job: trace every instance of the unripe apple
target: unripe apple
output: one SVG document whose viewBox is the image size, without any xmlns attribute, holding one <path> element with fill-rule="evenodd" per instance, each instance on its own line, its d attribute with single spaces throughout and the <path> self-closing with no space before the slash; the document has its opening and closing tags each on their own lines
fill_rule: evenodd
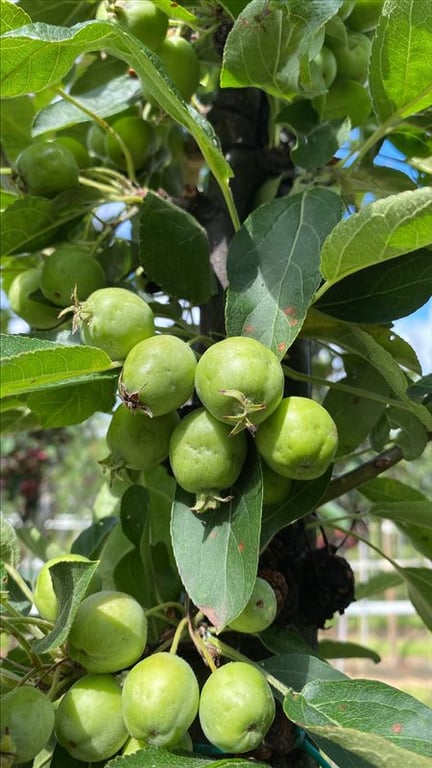
<svg viewBox="0 0 432 768">
<path fill-rule="evenodd" d="M 104 673 L 120 671 L 135 663 L 143 653 L 147 640 L 147 618 L 141 605 L 130 595 L 125 592 L 105 590 L 89 596 L 83 600 L 78 609 L 69 634 L 69 651 L 71 658 L 80 663 L 89 673 Z"/>
<path fill-rule="evenodd" d="M 0 748 L 0 762 L 3 767 L 3 752 L 11 753 L 14 758 L 13 765 L 30 762 L 43 748 L 50 738 L 54 725 L 54 709 L 51 701 L 41 690 L 28 686 L 19 686 L 1 697 Z"/>
<path fill-rule="evenodd" d="M 247 752 L 257 748 L 261 744 L 273 721 L 275 714 L 275 705 L 272 692 L 262 673 L 256 667 L 244 662 L 231 662 L 216 669 L 207 680 L 202 689 L 199 708 L 199 720 L 204 733 L 209 741 L 224 752 L 237 754 Z"/>
<path fill-rule="evenodd" d="M 42 617 L 53 622 L 56 620 L 58 612 L 58 604 L 57 597 L 54 590 L 50 571 L 51 567 L 57 563 L 64 562 L 91 562 L 88 558 L 82 555 L 70 553 L 54 557 L 47 561 L 42 567 L 37 577 L 33 594 L 35 606 Z M 87 590 L 87 594 L 95 592 L 99 590 L 101 586 L 101 580 L 99 574 L 95 573 L 91 580 Z"/>
<path fill-rule="evenodd" d="M 157 652 L 137 664 L 130 670 L 123 687 L 123 715 L 129 733 L 135 738 L 153 746 L 173 746 L 179 742 L 191 725 L 198 711 L 199 695 L 198 682 L 192 669 L 182 657 L 166 652 Z"/>
<path fill-rule="evenodd" d="M 244 609 L 229 625 L 230 629 L 243 633 L 257 633 L 262 631 L 272 624 L 277 612 L 277 601 L 275 592 L 269 583 L 260 577 L 257 577 L 251 596 Z"/>
<path fill-rule="evenodd" d="M 55 717 L 55 733 L 58 741 L 75 759 L 88 763 L 105 760 L 120 750 L 128 736 L 122 715 L 121 696 L 121 687 L 112 675 L 94 674 L 85 676 L 73 684 L 60 701 Z"/>
</svg>

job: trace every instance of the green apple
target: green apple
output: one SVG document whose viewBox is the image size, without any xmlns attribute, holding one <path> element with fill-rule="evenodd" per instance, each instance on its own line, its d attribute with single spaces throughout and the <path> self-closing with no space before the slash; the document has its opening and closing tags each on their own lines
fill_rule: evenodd
<svg viewBox="0 0 432 768">
<path fill-rule="evenodd" d="M 108 759 L 121 749 L 128 737 L 122 714 L 122 697 L 120 685 L 112 675 L 94 674 L 85 676 L 73 684 L 60 701 L 55 716 L 55 733 L 59 744 L 65 748 L 72 757 L 87 764 Z"/>
<path fill-rule="evenodd" d="M 111 590 L 105 590 L 89 596 L 83 600 L 79 606 L 68 637 L 70 657 L 80 663 L 90 673 L 104 673 L 120 671 L 135 663 L 143 653 L 147 640 L 147 620 L 144 610 L 137 600 L 127 593 Z"/>
<path fill-rule="evenodd" d="M 264 579 L 257 577 L 251 596 L 242 612 L 229 624 L 229 628 L 242 633 L 258 633 L 262 631 L 272 624 L 277 612 L 277 601 L 275 592 L 269 583 Z"/>
<path fill-rule="evenodd" d="M 58 602 L 54 589 L 50 572 L 51 567 L 57 563 L 62 562 L 91 562 L 87 557 L 77 554 L 65 554 L 49 559 L 42 567 L 37 577 L 33 593 L 34 603 L 40 615 L 44 618 L 53 622 L 56 620 L 58 612 Z M 87 593 L 97 592 L 101 586 L 100 576 L 97 572 L 93 577 L 88 588 Z"/>
<path fill-rule="evenodd" d="M 7 752 L 11 754 L 14 759 L 13 765 L 30 762 L 41 751 L 50 738 L 54 725 L 54 707 L 47 695 L 40 690 L 24 685 L 15 688 L 1 697 L 0 748 L 0 762 L 3 767 L 3 754 Z"/>
</svg>

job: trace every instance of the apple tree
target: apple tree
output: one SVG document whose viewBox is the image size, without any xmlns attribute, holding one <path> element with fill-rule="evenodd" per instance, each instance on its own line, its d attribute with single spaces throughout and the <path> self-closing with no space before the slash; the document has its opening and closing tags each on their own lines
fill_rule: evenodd
<svg viewBox="0 0 432 768">
<path fill-rule="evenodd" d="M 394 332 L 393 322 L 426 304 L 432 293 L 432 194 L 431 189 L 432 5 L 412 0 L 1 0 L 2 164 L 2 282 L 7 311 L 21 319 L 21 332 L 2 335 L 2 434 L 50 436 L 75 424 L 86 428 L 95 414 L 106 414 L 106 457 L 96 467 L 101 489 L 92 524 L 74 540 L 70 551 L 53 553 L 41 532 L 2 521 L 2 632 L 8 648 L 2 671 L 1 766 L 68 768 L 95 765 L 116 768 L 232 766 L 374 768 L 430 765 L 430 710 L 412 696 L 375 680 L 350 679 L 329 663 L 317 632 L 356 598 L 351 565 L 329 541 L 325 504 L 338 499 L 341 516 L 330 524 L 340 537 L 367 540 L 354 508 L 360 505 L 366 520 L 392 520 L 424 563 L 432 556 L 431 501 L 420 489 L 385 474 L 394 465 L 424 460 L 432 432 L 431 375 L 422 370 L 415 350 Z M 392 572 L 369 587 L 379 593 L 390 583 L 403 586 L 427 629 L 432 629 L 432 574 L 426 566 L 405 567 L 391 560 Z M 24 578 L 20 560 L 23 542 L 46 561 L 33 584 Z M 385 161 L 389 154 L 404 159 L 398 167 Z"/>
</svg>

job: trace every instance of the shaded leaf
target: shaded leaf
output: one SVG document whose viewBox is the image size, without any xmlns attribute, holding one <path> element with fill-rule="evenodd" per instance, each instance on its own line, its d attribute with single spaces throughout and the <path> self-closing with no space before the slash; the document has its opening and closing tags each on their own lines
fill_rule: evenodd
<svg viewBox="0 0 432 768">
<path fill-rule="evenodd" d="M 307 729 L 311 726 L 339 726 L 342 730 L 351 729 L 368 736 L 378 736 L 387 742 L 410 752 L 414 761 L 414 755 L 432 756 L 432 745 L 430 739 L 430 726 L 431 710 L 413 697 L 382 682 L 361 679 L 355 680 L 344 679 L 336 681 L 320 680 L 307 683 L 300 694 L 292 693 L 285 698 L 284 709 L 288 717 Z M 349 750 L 351 746 L 348 739 L 343 739 L 342 744 Z"/>
<path fill-rule="evenodd" d="M 428 436 L 425 428 L 421 420 L 414 414 L 393 406 L 388 409 L 388 417 L 391 427 L 398 430 L 394 438 L 394 442 L 400 446 L 403 455 L 406 460 L 413 460 L 419 457 L 423 453 L 428 441 Z"/>
<path fill-rule="evenodd" d="M 274 656 L 260 663 L 260 666 L 288 688 L 298 691 L 302 690 L 304 686 L 312 681 L 321 680 L 344 680 L 348 678 L 343 673 L 316 656 L 300 653 L 288 653 Z"/>
<path fill-rule="evenodd" d="M 263 550 L 278 531 L 299 519 L 303 517 L 318 506 L 327 488 L 332 472 L 332 467 L 331 467 L 319 478 L 307 482 L 293 481 L 289 496 L 285 501 L 277 505 L 270 506 L 263 508 L 261 532 L 261 550 Z"/>
<path fill-rule="evenodd" d="M 14 163 L 19 153 L 31 143 L 31 127 L 34 116 L 35 108 L 31 97 L 27 96 L 2 100 L 2 108 L 0 112 L 0 119 L 2 146 L 4 152 L 11 163 Z M 5 190 L 2 190 L 2 208 L 7 199 Z M 16 201 L 16 196 L 9 201 L 8 205 Z"/>
<path fill-rule="evenodd" d="M 238 481 L 230 490 L 231 500 L 222 504 L 218 509 L 199 514 L 192 512 L 190 508 L 194 502 L 194 497 L 178 487 L 172 511 L 171 534 L 174 553 L 179 573 L 183 583 L 194 604 L 199 607 L 219 631 L 240 613 L 250 597 L 256 578 L 258 562 L 262 496 L 262 485 L 260 464 L 252 444 L 244 469 Z"/>
<path fill-rule="evenodd" d="M 27 405 L 38 418 L 43 428 L 50 428 L 66 426 L 81 423 L 97 411 L 102 412 L 109 412 L 115 406 L 118 372 L 113 372 L 110 377 L 101 377 L 97 380 L 71 386 L 32 393 L 27 400 Z"/>
<path fill-rule="evenodd" d="M 103 86 L 76 97 L 80 104 L 92 113 L 102 117 L 108 117 L 116 114 L 126 109 L 141 97 L 141 87 L 139 82 L 126 74 L 110 80 Z M 73 104 L 64 100 L 59 100 L 47 106 L 38 113 L 33 125 L 32 136 L 38 136 L 50 131 L 63 129 L 76 124 L 91 121 L 91 116 Z"/>
<path fill-rule="evenodd" d="M 274 653 L 283 655 L 292 654 L 313 655 L 318 656 L 317 652 L 310 646 L 306 642 L 301 635 L 293 630 L 278 626 L 274 623 L 260 634 L 260 640 L 266 647 Z"/>
<path fill-rule="evenodd" d="M 90 526 L 79 534 L 72 544 L 71 551 L 73 553 L 84 555 L 90 559 L 95 559 L 99 557 L 102 548 L 109 533 L 118 522 L 118 518 L 113 516 L 106 516 L 90 525 Z"/>
<path fill-rule="evenodd" d="M 321 270 L 326 283 L 320 290 L 320 295 L 340 280 L 365 268 L 398 257 L 432 243 L 432 189 L 425 188 L 399 193 L 371 203 L 360 211 L 343 220 L 333 229 L 323 245 Z"/>
<path fill-rule="evenodd" d="M 369 514 L 382 518 L 389 519 L 396 523 L 403 523 L 408 522 L 421 527 L 432 529 L 432 501 L 424 500 L 394 501 L 393 502 L 373 504 L 369 509 Z"/>
<path fill-rule="evenodd" d="M 139 547 L 142 535 L 146 525 L 148 516 L 149 500 L 149 492 L 141 485 L 132 485 L 127 488 L 122 497 L 120 507 L 120 518 L 123 532 L 136 547 Z"/>
<path fill-rule="evenodd" d="M 425 397 L 432 397 L 432 374 L 427 374 L 427 375 L 413 383 L 409 386 L 407 392 L 410 398 L 417 402 L 421 402 Z"/>
<path fill-rule="evenodd" d="M 408 116 L 430 107 L 432 96 L 432 59 L 426 52 L 432 50 L 432 7 L 429 2 L 423 3 L 416 0 L 388 0 L 383 4 L 382 14 L 372 41 L 369 78 L 369 86 L 375 111 L 380 121 L 384 122 L 397 113 L 398 118 Z"/>
<path fill-rule="evenodd" d="M 354 658 L 362 658 L 369 659 L 377 663 L 381 661 L 381 656 L 372 649 L 353 642 L 344 642 L 332 640 L 321 640 L 318 645 L 320 657 L 327 659 Z"/>
<path fill-rule="evenodd" d="M 263 0 L 252 0 L 238 16 L 225 44 L 221 80 L 222 87 L 238 87 L 255 86 L 281 99 L 290 99 L 297 93 L 317 94 L 325 90 L 324 81 L 319 90 L 313 80 L 309 65 L 309 55 L 318 54 L 323 41 L 324 25 L 337 11 L 341 3 L 337 0 L 311 0 L 306 4 L 300 0 L 271 1 Z"/>
<path fill-rule="evenodd" d="M 26 250 L 31 251 L 40 249 L 51 243 L 59 229 L 59 222 L 54 213 L 52 201 L 43 198 L 33 197 L 28 195 L 23 198 L 19 198 L 4 211 L 1 217 L 1 227 L 2 251 L 3 255 L 22 252 Z"/>
<path fill-rule="evenodd" d="M 84 596 L 92 578 L 98 566 L 98 562 L 83 562 L 63 561 L 53 565 L 50 570 L 54 589 L 58 602 L 58 615 L 52 631 L 42 638 L 35 641 L 32 646 L 35 652 L 39 654 L 55 649 L 65 642 L 79 606 Z"/>
<path fill-rule="evenodd" d="M 352 728 L 345 728 L 329 725 L 324 726 L 314 725 L 307 728 L 313 739 L 325 753 L 335 761 L 336 765 L 345 768 L 409 768 L 429 768 L 431 758 L 418 755 L 414 756 L 412 752 L 401 748 L 382 737 L 367 733 L 360 732 Z"/>
<path fill-rule="evenodd" d="M 30 15 L 33 21 L 45 21 L 53 24 L 58 23 L 67 26 L 71 25 L 88 18 L 94 14 L 95 6 L 92 0 L 61 0 L 19 0 L 20 6 L 24 8 Z"/>
<path fill-rule="evenodd" d="M 398 566 L 397 569 L 405 582 L 407 587 L 409 597 L 416 611 L 428 628 L 432 630 L 432 570 L 427 568 L 403 567 Z"/>
<path fill-rule="evenodd" d="M 330 389 L 322 403 L 336 423 L 338 435 L 338 442 L 337 457 L 347 456 L 367 437 L 385 409 L 385 400 L 390 394 L 390 388 L 377 369 L 370 365 L 364 360 L 352 355 L 345 355 L 342 360 L 348 375 L 339 380 L 339 384 L 346 384 L 364 391 L 382 395 L 382 403 L 370 399 L 334 389 Z"/>
<path fill-rule="evenodd" d="M 147 192 L 140 221 L 140 240 L 142 244 L 139 255 L 140 260 L 148 277 L 158 285 L 169 295 L 186 299 L 196 305 L 207 302 L 214 288 L 213 276 L 210 264 L 210 250 L 206 232 L 192 215 L 152 192 Z"/>
<path fill-rule="evenodd" d="M 230 244 L 227 262 L 229 285 L 226 310 L 226 322 L 229 335 L 247 335 L 259 340 L 281 357 L 300 332 L 304 318 L 320 280 L 319 263 L 321 245 L 328 234 L 336 224 L 341 214 L 341 200 L 333 191 L 315 188 L 297 195 L 277 199 L 260 207 L 252 212 Z"/>
<path fill-rule="evenodd" d="M 302 329 L 302 335 L 309 338 L 330 340 L 346 350 L 354 353 L 362 358 L 375 368 L 385 380 L 407 410 L 412 412 L 427 428 L 432 429 L 432 416 L 424 406 L 412 402 L 407 394 L 408 381 L 404 373 L 388 351 L 374 338 L 374 334 L 354 325 L 333 319 L 314 310 L 308 314 L 307 320 Z M 364 391 L 359 391 L 359 395 L 367 395 Z"/>
<path fill-rule="evenodd" d="M 398 572 L 394 571 L 390 572 L 382 572 L 375 574 L 366 582 L 358 582 L 355 586 L 355 598 L 358 600 L 375 596 L 390 588 L 397 587 L 403 582 L 402 578 Z"/>
<path fill-rule="evenodd" d="M 341 181 L 342 187 L 346 196 L 369 195 L 373 195 L 377 198 L 381 198 L 411 189 L 416 189 L 418 185 L 404 172 L 388 167 L 373 165 L 368 165 L 353 170 L 345 177 L 342 176 Z"/>
<path fill-rule="evenodd" d="M 320 311 L 343 320 L 362 324 L 387 323 L 412 313 L 424 304 L 432 294 L 432 260 L 430 251 L 421 249 L 384 263 L 375 265 L 344 278 L 330 288 L 315 305 Z"/>
</svg>

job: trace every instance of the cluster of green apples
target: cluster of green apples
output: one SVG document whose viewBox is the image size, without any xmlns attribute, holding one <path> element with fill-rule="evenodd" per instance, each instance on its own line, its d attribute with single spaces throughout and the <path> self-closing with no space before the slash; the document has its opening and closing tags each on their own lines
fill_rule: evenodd
<svg viewBox="0 0 432 768">
<path fill-rule="evenodd" d="M 193 750 L 189 729 L 196 720 L 208 741 L 222 751 L 235 754 L 253 750 L 261 743 L 273 721 L 275 709 L 273 694 L 261 671 L 248 663 L 231 662 L 215 669 L 200 689 L 195 673 L 188 661 L 175 653 L 160 651 L 148 654 L 146 612 L 137 600 L 125 592 L 102 589 L 97 570 L 79 606 L 67 638 L 65 655 L 75 663 L 77 680 L 53 703 L 46 692 L 28 684 L 19 685 L 1 698 L 1 744 L 2 762 L 7 768 L 33 759 L 54 738 L 73 758 L 85 762 L 95 762 L 107 759 L 120 752 L 127 754 L 151 746 Z M 242 612 L 228 627 L 239 632 L 254 633 L 262 631 L 272 623 L 277 611 L 276 596 L 268 582 L 258 576 L 251 597 Z M 54 623 L 59 612 L 50 569 L 59 562 L 74 561 L 89 562 L 86 557 L 76 554 L 66 554 L 51 559 L 43 565 L 37 577 L 34 590 L 34 604 L 40 616 Z"/>
<path fill-rule="evenodd" d="M 332 120 L 344 118 L 348 115 L 353 125 L 361 125 L 370 114 L 371 106 L 367 91 L 365 87 L 368 77 L 371 37 L 378 23 L 382 10 L 383 0 L 345 0 L 338 12 L 326 25 L 324 44 L 320 52 L 312 63 L 312 76 L 315 72 L 320 74 L 328 90 L 326 94 L 313 99 L 312 103 L 322 120 Z"/>
<path fill-rule="evenodd" d="M 199 513 L 216 508 L 229 497 L 223 495 L 238 479 L 245 463 L 248 450 L 247 432 L 252 434 L 263 462 L 264 504 L 276 504 L 288 497 L 292 480 L 309 480 L 320 476 L 328 467 L 337 449 L 337 430 L 332 418 L 320 404 L 308 398 L 284 396 L 284 375 L 282 366 L 274 353 L 259 341 L 245 336 L 225 338 L 209 347 L 198 360 L 190 346 L 179 338 L 168 333 L 154 335 L 135 344 L 125 357 L 119 380 L 119 392 L 122 402 L 114 412 L 107 433 L 107 444 L 110 452 L 104 464 L 113 469 L 147 470 L 167 459 L 177 483 L 196 498 L 192 509 Z M 179 410 L 184 404 L 193 400 L 195 395 L 200 403 L 180 419 Z"/>
</svg>

